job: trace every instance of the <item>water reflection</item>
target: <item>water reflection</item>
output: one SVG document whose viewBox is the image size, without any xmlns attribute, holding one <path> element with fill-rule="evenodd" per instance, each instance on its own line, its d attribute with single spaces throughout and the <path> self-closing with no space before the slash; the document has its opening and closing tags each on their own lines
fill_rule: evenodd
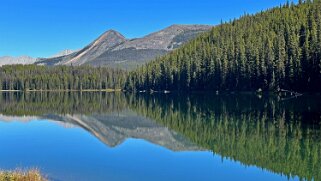
<svg viewBox="0 0 321 181">
<path fill-rule="evenodd" d="M 305 96 L 284 101 L 276 96 L 266 96 L 260 97 L 250 94 L 243 94 L 207 95 L 202 94 L 182 95 L 145 94 L 99 93 L 29 93 L 25 94 L 19 93 L 4 93 L 1 98 L 0 111 L 2 115 L 1 120 L 5 121 L 16 120 L 25 121 L 39 119 L 54 120 L 66 126 L 75 126 L 83 128 L 107 145 L 113 147 L 119 145 L 129 138 L 140 138 L 174 151 L 199 150 L 208 150 L 225 158 L 236 161 L 248 166 L 253 165 L 289 177 L 297 176 L 305 180 L 321 180 L 321 135 L 320 131 L 321 109 L 321 101 L 320 96 Z"/>
</svg>

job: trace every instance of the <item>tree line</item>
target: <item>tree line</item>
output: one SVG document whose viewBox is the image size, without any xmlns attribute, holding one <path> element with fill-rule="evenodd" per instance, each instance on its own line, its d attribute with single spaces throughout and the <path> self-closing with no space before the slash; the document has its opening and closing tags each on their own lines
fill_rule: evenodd
<svg viewBox="0 0 321 181">
<path fill-rule="evenodd" d="M 0 87 L 3 90 L 26 90 L 24 91 L 33 90 L 97 90 L 116 89 L 121 89 L 125 82 L 127 73 L 121 70 L 103 67 L 97 68 L 92 67 L 88 66 L 59 66 L 51 67 L 32 65 L 7 65 L 0 68 Z"/>
<path fill-rule="evenodd" d="M 241 90 L 252 91 L 260 89 L 265 90 L 273 90 L 284 89 L 302 91 L 321 91 L 321 0 L 315 0 L 314 1 L 308 0 L 304 1 L 300 0 L 298 4 L 290 3 L 252 15 L 246 14 L 239 19 L 225 22 L 193 40 L 175 51 L 163 57 L 158 58 L 130 73 L 125 86 L 126 89 L 137 90 L 177 90 L 184 91 L 207 90 Z"/>
</svg>

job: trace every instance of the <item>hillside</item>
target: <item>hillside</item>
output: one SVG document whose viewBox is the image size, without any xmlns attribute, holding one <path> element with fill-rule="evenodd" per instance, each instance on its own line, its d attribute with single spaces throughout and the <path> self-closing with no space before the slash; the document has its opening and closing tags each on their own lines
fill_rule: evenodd
<svg viewBox="0 0 321 181">
<path fill-rule="evenodd" d="M 127 82 L 126 89 L 147 90 L 179 90 L 183 91 L 204 90 L 241 90 L 252 91 L 260 89 L 265 90 L 271 90 L 286 89 L 300 91 L 321 91 L 321 1 L 316 0 L 303 2 L 301 1 L 297 4 L 288 4 L 278 7 L 253 15 L 246 14 L 239 19 L 225 23 L 215 27 L 209 32 L 197 38 L 166 56 L 159 58 L 132 72 Z"/>
<path fill-rule="evenodd" d="M 117 68 L 123 68 L 127 69 L 134 68 L 156 58 L 156 57 L 164 55 L 173 50 L 181 46 L 181 45 L 194 38 L 201 33 L 210 30 L 211 26 L 199 25 L 173 25 L 165 29 L 141 38 L 131 39 L 127 39 L 119 33 L 113 30 L 109 30 L 93 42 L 84 48 L 69 55 L 65 56 L 50 58 L 39 59 L 36 64 L 41 65 L 80 65 L 105 66 Z"/>
</svg>

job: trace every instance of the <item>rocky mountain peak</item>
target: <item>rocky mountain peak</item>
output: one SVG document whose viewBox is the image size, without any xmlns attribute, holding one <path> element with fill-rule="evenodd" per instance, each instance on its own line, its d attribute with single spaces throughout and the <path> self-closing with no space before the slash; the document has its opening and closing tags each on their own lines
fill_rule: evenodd
<svg viewBox="0 0 321 181">
<path fill-rule="evenodd" d="M 108 30 L 92 43 L 81 50 L 71 57 L 71 59 L 65 62 L 62 63 L 65 64 L 81 65 L 87 62 L 89 62 L 99 56 L 104 52 L 109 50 L 115 46 L 120 44 L 126 41 L 126 39 L 123 35 L 118 32 L 114 30 Z"/>
<path fill-rule="evenodd" d="M 112 41 L 111 43 L 113 42 L 117 42 L 116 43 L 121 41 L 125 41 L 126 39 L 122 34 L 116 31 L 111 29 L 112 30 L 109 30 L 102 34 L 97 40 Z"/>
<path fill-rule="evenodd" d="M 150 61 L 159 56 L 161 56 L 179 47 L 185 43 L 199 35 L 201 33 L 209 30 L 213 27 L 205 25 L 183 25 L 175 24 L 164 29 L 145 36 L 141 38 L 127 39 L 120 33 L 112 29 L 107 31 L 90 44 L 82 49 L 69 55 L 50 59 L 42 59 L 36 64 L 45 65 L 82 65 L 105 66 L 129 69 L 136 67 L 146 62 Z"/>
</svg>

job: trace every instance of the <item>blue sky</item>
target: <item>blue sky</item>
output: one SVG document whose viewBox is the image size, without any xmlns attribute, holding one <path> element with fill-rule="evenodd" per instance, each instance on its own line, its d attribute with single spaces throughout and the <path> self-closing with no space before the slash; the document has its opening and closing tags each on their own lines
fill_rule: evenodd
<svg viewBox="0 0 321 181">
<path fill-rule="evenodd" d="M 28 55 L 36 57 L 43 57 L 50 56 L 64 49 L 78 49 L 83 47 L 107 30 L 114 29 L 118 31 L 128 38 L 141 37 L 147 34 L 164 28 L 173 24 L 203 24 L 216 25 L 222 20 L 227 20 L 239 17 L 245 12 L 249 13 L 253 13 L 286 3 L 286 0 L 222 0 L 220 1 L 210 0 L 116 0 L 11 0 L 1 0 L 0 5 L 0 56 L 9 55 L 13 56 Z"/>
</svg>

